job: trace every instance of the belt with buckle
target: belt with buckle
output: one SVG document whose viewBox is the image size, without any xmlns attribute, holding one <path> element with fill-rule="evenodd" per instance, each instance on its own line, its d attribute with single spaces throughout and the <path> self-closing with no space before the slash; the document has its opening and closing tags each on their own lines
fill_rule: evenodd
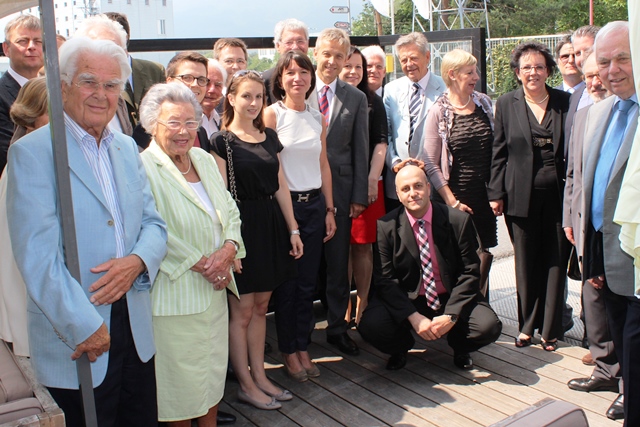
<svg viewBox="0 0 640 427">
<path fill-rule="evenodd" d="M 320 189 L 315 189 L 313 190 L 306 191 L 302 192 L 298 192 L 292 191 L 290 193 L 293 201 L 296 202 L 301 202 L 306 203 L 310 201 L 314 198 L 319 196 L 320 194 Z"/>
<path fill-rule="evenodd" d="M 552 138 L 546 138 L 534 137 L 532 138 L 533 142 L 533 146 L 536 147 L 543 147 L 548 144 L 552 144 L 553 142 Z"/>
</svg>

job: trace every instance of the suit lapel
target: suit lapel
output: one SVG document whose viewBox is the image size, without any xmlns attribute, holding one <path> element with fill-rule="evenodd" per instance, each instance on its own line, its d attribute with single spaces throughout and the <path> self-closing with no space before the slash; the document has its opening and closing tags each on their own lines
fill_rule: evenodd
<svg viewBox="0 0 640 427">
<path fill-rule="evenodd" d="M 638 116 L 637 110 L 629 125 L 623 142 L 616 157 L 610 178 L 609 185 L 611 181 L 619 172 L 624 166 L 628 160 L 635 135 L 635 129 L 637 128 Z"/>
<path fill-rule="evenodd" d="M 343 100 L 346 94 L 346 89 L 343 87 L 347 84 L 338 79 L 337 78 L 336 91 L 333 101 L 332 110 L 329 126 L 327 130 L 328 135 L 341 112 L 343 106 Z"/>
<path fill-rule="evenodd" d="M 399 209 L 398 224 L 398 234 L 400 238 L 400 242 L 409 252 L 419 268 L 421 268 L 421 264 L 418 246 L 415 240 L 415 236 L 406 212 L 404 208 Z"/>
<path fill-rule="evenodd" d="M 309 96 L 306 102 L 310 107 L 314 109 L 319 111 L 319 103 L 318 99 L 317 92 L 314 87 L 314 89 Z"/>
<path fill-rule="evenodd" d="M 531 129 L 530 126 L 528 116 L 526 103 L 524 97 L 524 92 L 522 88 L 519 88 L 514 95 L 513 107 L 520 126 L 522 131 L 520 133 L 524 135 L 528 145 L 528 147 L 532 147 Z"/>
<path fill-rule="evenodd" d="M 118 105 L 116 111 L 116 115 L 119 121 L 122 128 L 124 134 L 131 136 L 133 132 L 133 128 L 130 120 L 126 103 L 125 99 L 121 96 L 118 100 Z"/>
<path fill-rule="evenodd" d="M 561 136 L 563 133 L 563 129 L 562 129 L 564 121 L 562 119 L 562 112 L 558 104 L 559 99 L 556 97 L 556 93 L 552 91 L 548 91 L 551 93 L 549 102 L 550 104 L 550 114 L 552 114 L 553 126 L 553 136 L 554 154 L 556 154 L 561 146 L 563 146 Z M 563 150 L 563 157 L 564 155 L 564 148 Z"/>
<path fill-rule="evenodd" d="M 143 66 L 141 68 L 140 62 L 135 59 L 132 59 L 132 64 L 133 86 L 133 93 L 134 99 L 139 103 L 141 99 L 144 88 L 145 83 L 148 79 L 148 76 L 144 72 Z"/>
<path fill-rule="evenodd" d="M 432 233 L 434 242 L 432 244 L 435 248 L 436 257 L 440 273 L 440 277 L 444 284 L 444 277 L 446 276 L 447 266 L 446 259 L 442 256 L 442 251 L 449 246 L 449 240 L 450 234 L 446 213 L 446 207 L 441 206 L 438 204 L 432 204 L 433 213 L 432 216 Z M 448 290 L 450 291 L 450 284 L 447 283 Z M 445 212 L 442 211 L 444 208 Z"/>
</svg>

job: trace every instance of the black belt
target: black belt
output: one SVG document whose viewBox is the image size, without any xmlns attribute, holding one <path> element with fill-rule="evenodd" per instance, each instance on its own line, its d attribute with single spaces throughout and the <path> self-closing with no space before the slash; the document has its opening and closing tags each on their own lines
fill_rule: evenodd
<svg viewBox="0 0 640 427">
<path fill-rule="evenodd" d="M 304 203 L 308 202 L 312 199 L 319 196 L 321 192 L 320 189 L 315 189 L 313 190 L 306 191 L 302 192 L 298 192 L 292 191 L 290 193 L 293 201 L 296 202 L 304 202 Z"/>
<path fill-rule="evenodd" d="M 532 138 L 533 142 L 533 146 L 536 147 L 543 147 L 548 144 L 552 144 L 553 142 L 552 138 L 546 138 L 534 137 Z"/>
</svg>

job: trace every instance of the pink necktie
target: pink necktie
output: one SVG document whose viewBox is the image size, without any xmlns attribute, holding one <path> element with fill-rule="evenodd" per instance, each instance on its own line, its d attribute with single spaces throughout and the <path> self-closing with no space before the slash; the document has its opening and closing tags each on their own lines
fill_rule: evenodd
<svg viewBox="0 0 640 427">
<path fill-rule="evenodd" d="M 418 241 L 422 271 L 422 281 L 428 306 L 435 311 L 439 309 L 441 305 L 437 293 L 430 252 L 430 248 L 425 225 L 425 220 L 419 219 L 417 222 L 419 227 L 418 230 Z"/>
</svg>

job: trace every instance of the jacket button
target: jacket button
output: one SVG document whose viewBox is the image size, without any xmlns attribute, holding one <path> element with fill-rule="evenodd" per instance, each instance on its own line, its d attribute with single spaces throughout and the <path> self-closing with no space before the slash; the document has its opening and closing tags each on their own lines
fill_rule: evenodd
<svg viewBox="0 0 640 427">
<path fill-rule="evenodd" d="M 107 225 L 111 227 L 112 226 L 114 225 L 114 221 L 112 220 L 108 220 L 107 223 Z"/>
</svg>

